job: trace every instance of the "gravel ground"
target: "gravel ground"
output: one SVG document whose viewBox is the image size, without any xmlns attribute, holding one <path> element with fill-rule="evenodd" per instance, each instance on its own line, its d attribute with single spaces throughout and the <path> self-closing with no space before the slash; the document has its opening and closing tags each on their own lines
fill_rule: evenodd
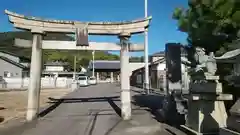
<svg viewBox="0 0 240 135">
<path fill-rule="evenodd" d="M 10 120 L 21 118 L 25 116 L 27 105 L 27 91 L 8 91 L 10 92 L 4 91 L 6 92 L 0 92 L 0 126 L 4 126 L 4 122 L 5 123 Z M 43 107 L 49 104 L 48 101 L 48 97 L 57 98 L 61 97 L 70 92 L 70 90 L 68 89 L 43 89 L 45 90 L 41 90 L 40 103 L 40 107 Z"/>
</svg>

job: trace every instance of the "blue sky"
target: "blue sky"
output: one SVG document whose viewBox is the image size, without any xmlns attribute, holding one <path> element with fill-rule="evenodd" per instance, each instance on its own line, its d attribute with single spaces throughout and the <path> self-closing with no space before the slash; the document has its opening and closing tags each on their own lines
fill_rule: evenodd
<svg viewBox="0 0 240 135">
<path fill-rule="evenodd" d="M 12 26 L 8 21 L 7 17 L 4 13 L 5 9 L 25 15 L 41 17 L 51 19 L 71 20 L 88 21 L 114 21 L 131 20 L 138 19 L 144 17 L 144 0 L 2 0 L 0 6 L 0 32 L 11 31 L 15 29 Z M 152 16 L 151 25 L 149 29 L 149 54 L 164 50 L 165 43 L 171 42 L 175 42 L 186 43 L 186 34 L 181 32 L 177 30 L 177 22 L 170 17 L 172 17 L 172 13 L 175 7 L 186 7 L 187 3 L 187 0 L 148 0 L 148 14 Z M 104 42 L 119 42 L 118 37 L 106 36 L 91 36 L 90 39 L 91 41 Z M 132 43 L 144 43 L 144 38 L 143 34 L 141 35 L 136 35 L 131 38 Z M 139 53 L 134 53 L 131 55 L 143 55 L 143 52 Z"/>
</svg>

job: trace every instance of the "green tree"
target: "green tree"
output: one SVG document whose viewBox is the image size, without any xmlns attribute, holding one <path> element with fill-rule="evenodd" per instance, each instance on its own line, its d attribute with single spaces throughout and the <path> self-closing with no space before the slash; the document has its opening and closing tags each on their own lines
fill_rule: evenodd
<svg viewBox="0 0 240 135">
<path fill-rule="evenodd" d="M 194 46 L 199 46 L 203 47 L 208 51 L 213 51 L 218 53 L 216 54 L 220 54 L 237 47 L 234 45 L 232 45 L 232 42 L 237 42 L 240 25 L 240 1 L 236 0 L 189 0 L 188 9 L 176 8 L 173 14 L 173 18 L 178 21 L 178 26 L 179 30 L 188 34 L 188 44 Z"/>
<path fill-rule="evenodd" d="M 186 9 L 180 8 L 176 8 L 173 14 L 173 18 L 178 21 L 178 26 L 179 30 L 188 34 L 187 42 L 189 46 L 200 46 L 205 48 L 207 52 L 214 51 L 216 55 L 220 55 L 227 51 L 237 48 L 240 48 L 238 39 L 240 38 L 240 31 L 239 33 L 240 25 L 240 0 L 189 0 L 188 8 Z M 220 77 L 223 82 L 224 92 L 230 92 L 235 96 L 239 95 L 239 91 L 237 95 L 237 89 L 228 86 L 226 82 L 223 78 L 224 76 L 229 75 L 232 68 L 230 64 L 218 64 L 218 73 Z"/>
<path fill-rule="evenodd" d="M 131 62 L 144 62 L 144 60 L 143 56 L 139 56 L 141 57 L 130 57 L 129 60 Z"/>
</svg>

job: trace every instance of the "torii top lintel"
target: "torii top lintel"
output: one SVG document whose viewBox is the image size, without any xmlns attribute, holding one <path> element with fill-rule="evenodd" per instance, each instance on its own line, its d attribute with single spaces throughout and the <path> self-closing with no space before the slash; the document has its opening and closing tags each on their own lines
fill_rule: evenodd
<svg viewBox="0 0 240 135">
<path fill-rule="evenodd" d="M 70 21 L 54 20 L 50 20 L 42 19 L 34 17 L 29 17 L 5 10 L 5 12 L 8 16 L 10 21 L 16 28 L 26 30 L 30 30 L 37 29 L 41 30 L 45 32 L 49 32 L 68 33 L 75 33 L 75 32 L 77 28 L 86 27 L 87 25 L 88 33 L 91 35 L 120 35 L 118 34 L 125 32 L 123 33 L 135 34 L 142 33 L 146 30 L 145 29 L 149 27 L 149 24 L 152 18 L 151 16 L 143 19 L 131 21 L 119 22 L 88 22 Z"/>
</svg>

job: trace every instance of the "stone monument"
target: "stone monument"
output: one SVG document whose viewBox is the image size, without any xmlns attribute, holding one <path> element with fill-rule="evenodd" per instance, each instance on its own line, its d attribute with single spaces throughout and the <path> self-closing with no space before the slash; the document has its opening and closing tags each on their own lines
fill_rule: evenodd
<svg viewBox="0 0 240 135">
<path fill-rule="evenodd" d="M 182 79 L 184 75 L 181 73 L 182 69 L 181 59 L 182 51 L 181 53 L 182 47 L 180 44 L 174 43 L 168 43 L 167 42 L 165 51 L 166 63 L 166 95 L 163 101 L 163 106 L 160 111 L 161 114 L 165 121 L 169 123 L 170 124 L 184 124 L 184 115 L 186 111 L 185 103 L 186 103 L 182 97 L 183 92 L 184 94 Z"/>
<path fill-rule="evenodd" d="M 188 59 L 183 60 L 184 63 L 190 67 L 188 73 L 190 77 L 189 90 L 188 94 L 182 95 L 187 99 L 188 105 L 188 111 L 186 117 L 186 123 L 182 127 L 196 134 L 214 134 L 218 133 L 221 127 L 226 127 L 227 114 L 225 108 L 223 100 L 232 100 L 232 95 L 222 93 L 222 85 L 219 81 L 219 76 L 215 75 L 217 68 L 215 56 L 212 52 L 206 55 L 204 48 L 197 47 L 193 50 L 193 54 L 188 53 L 191 55 Z M 193 58 L 188 61 L 190 57 Z"/>
<path fill-rule="evenodd" d="M 168 43 L 167 45 L 166 43 L 166 48 L 165 52 L 166 57 L 167 79 L 167 94 L 169 94 L 173 92 L 175 92 L 179 93 L 181 90 L 181 83 L 182 79 L 181 72 L 181 45 L 173 43 Z"/>
</svg>

